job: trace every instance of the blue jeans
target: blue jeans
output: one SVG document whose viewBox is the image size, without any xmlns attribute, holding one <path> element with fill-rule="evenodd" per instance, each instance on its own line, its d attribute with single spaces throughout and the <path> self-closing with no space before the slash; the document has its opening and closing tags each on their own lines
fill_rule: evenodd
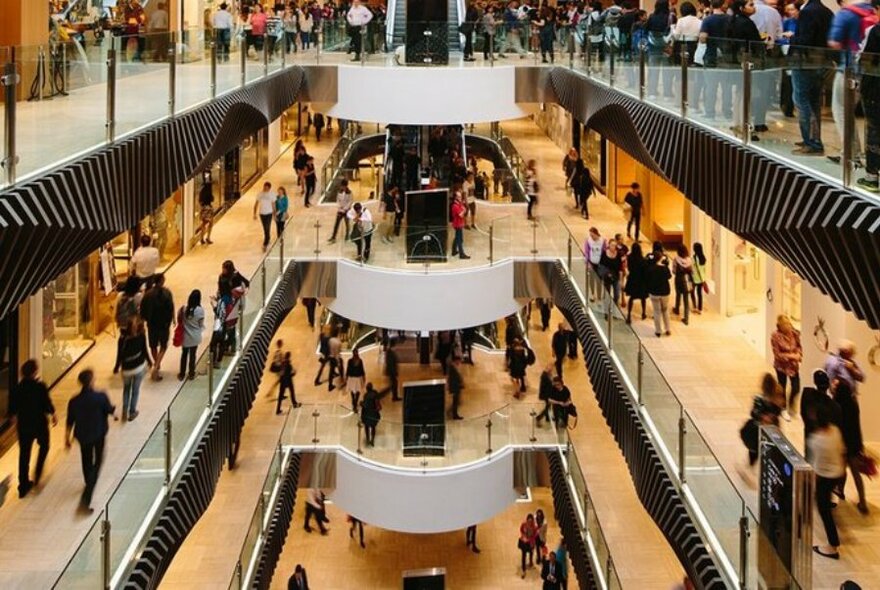
<svg viewBox="0 0 880 590">
<path fill-rule="evenodd" d="M 463 247 L 463 228 L 455 228 L 454 233 L 454 238 L 452 252 L 452 256 L 459 255 L 464 256 L 465 254 Z"/>
<path fill-rule="evenodd" d="M 799 126 L 803 142 L 808 147 L 816 149 L 824 149 L 821 137 L 821 127 L 820 123 L 823 81 L 823 71 L 819 69 L 793 69 L 791 73 L 793 90 L 793 100 L 798 110 Z"/>
<path fill-rule="evenodd" d="M 137 410 L 137 405 L 140 387 L 147 370 L 143 370 L 138 373 L 130 376 L 123 376 L 123 382 L 124 386 L 123 391 L 123 412 L 127 415 L 129 415 Z"/>
<path fill-rule="evenodd" d="M 866 171 L 869 175 L 876 176 L 880 170 L 880 111 L 880 100 L 874 97 L 870 97 L 862 94 L 862 102 L 865 114 L 866 142 Z"/>
<path fill-rule="evenodd" d="M 230 29 L 215 29 L 218 61 L 225 62 L 229 61 L 229 56 L 231 32 Z"/>
</svg>

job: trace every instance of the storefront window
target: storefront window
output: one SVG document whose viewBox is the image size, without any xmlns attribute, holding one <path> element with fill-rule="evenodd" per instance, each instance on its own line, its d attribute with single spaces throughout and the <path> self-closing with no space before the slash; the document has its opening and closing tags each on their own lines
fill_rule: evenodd
<svg viewBox="0 0 880 590">
<path fill-rule="evenodd" d="M 605 186 L 604 162 L 602 155 L 603 148 L 601 135 L 595 131 L 585 128 L 581 141 L 581 155 L 586 165 L 590 170 L 601 191 L 605 191 Z"/>
<path fill-rule="evenodd" d="M 135 247 L 139 242 L 141 235 L 150 235 L 154 246 L 160 251 L 160 263 L 158 271 L 162 272 L 182 255 L 183 190 L 177 191 L 168 199 L 130 231 L 116 236 L 111 242 L 112 251 L 118 280 L 123 280 L 129 275 L 129 262 Z"/>
<path fill-rule="evenodd" d="M 42 307 L 42 376 L 47 383 L 53 383 L 94 344 L 90 290 L 91 276 L 91 265 L 89 259 L 84 259 L 43 288 Z"/>
</svg>

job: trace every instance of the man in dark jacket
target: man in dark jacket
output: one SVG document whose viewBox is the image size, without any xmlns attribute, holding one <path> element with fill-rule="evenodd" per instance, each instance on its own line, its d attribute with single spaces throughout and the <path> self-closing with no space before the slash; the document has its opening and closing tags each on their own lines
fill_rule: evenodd
<svg viewBox="0 0 880 590">
<path fill-rule="evenodd" d="M 399 362 L 397 354 L 394 348 L 395 343 L 392 339 L 389 343 L 385 356 L 385 366 L 386 374 L 389 380 L 389 387 L 381 393 L 384 394 L 390 390 L 392 394 L 392 401 L 400 401 L 398 382 L 399 370 Z"/>
<path fill-rule="evenodd" d="M 165 275 L 161 273 L 156 275 L 153 287 L 147 290 L 142 299 L 140 307 L 140 314 L 147 326 L 149 346 L 153 361 L 152 379 L 157 381 L 163 379 L 160 373 L 162 360 L 167 350 L 171 325 L 174 319 L 175 311 L 172 292 L 165 287 Z"/>
<path fill-rule="evenodd" d="M 880 145 L 880 28 L 876 25 L 870 29 L 860 60 L 860 65 L 862 73 L 859 88 L 866 121 L 866 159 L 865 176 L 857 181 L 858 186 L 875 193 L 880 192 Z M 875 3 L 875 10 L 880 16 L 880 3 Z"/>
<path fill-rule="evenodd" d="M 19 443 L 19 497 L 24 497 L 33 487 L 39 483 L 49 449 L 49 428 L 46 416 L 51 416 L 53 426 L 57 424 L 57 418 L 46 384 L 41 380 L 37 379 L 38 365 L 35 360 L 29 359 L 21 366 L 21 381 L 11 390 L 9 412 L 16 424 Z M 35 476 L 32 482 L 29 477 L 30 458 L 34 440 L 39 446 Z"/>
<path fill-rule="evenodd" d="M 557 331 L 552 335 L 551 345 L 555 361 L 556 374 L 562 378 L 563 370 L 563 361 L 567 354 L 569 341 L 569 334 L 563 323 L 559 323 Z"/>
<path fill-rule="evenodd" d="M 80 445 L 85 489 L 81 498 L 81 509 L 88 511 L 92 510 L 90 506 L 93 492 L 102 463 L 105 439 L 109 428 L 106 417 L 113 415 L 115 420 L 115 409 L 106 393 L 94 390 L 94 372 L 90 369 L 84 369 L 77 378 L 82 388 L 81 392 L 72 398 L 68 404 L 65 443 L 68 449 L 72 446 L 72 438 L 76 438 Z"/>
<path fill-rule="evenodd" d="M 824 146 L 821 139 L 821 113 L 824 72 L 822 66 L 825 61 L 825 49 L 833 13 L 823 4 L 822 0 L 810 0 L 801 8 L 797 21 L 795 33 L 791 40 L 791 47 L 796 51 L 789 59 L 799 67 L 791 69 L 794 101 L 798 111 L 799 126 L 803 144 L 792 151 L 797 155 L 824 155 Z"/>
</svg>

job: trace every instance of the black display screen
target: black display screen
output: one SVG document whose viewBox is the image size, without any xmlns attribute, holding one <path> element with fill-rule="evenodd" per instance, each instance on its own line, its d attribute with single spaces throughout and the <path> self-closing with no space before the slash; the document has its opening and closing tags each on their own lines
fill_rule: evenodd
<svg viewBox="0 0 880 590">
<path fill-rule="evenodd" d="M 791 566 L 794 510 L 792 505 L 793 497 L 794 467 L 781 450 L 768 438 L 762 432 L 761 439 L 761 448 L 762 458 L 760 484 L 760 524 L 766 540 L 774 547 L 782 565 L 790 571 Z"/>
</svg>

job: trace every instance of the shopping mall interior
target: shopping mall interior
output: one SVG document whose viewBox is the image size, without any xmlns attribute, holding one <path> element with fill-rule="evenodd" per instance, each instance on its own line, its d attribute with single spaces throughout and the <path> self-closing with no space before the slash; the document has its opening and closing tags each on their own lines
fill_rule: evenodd
<svg viewBox="0 0 880 590">
<path fill-rule="evenodd" d="M 876 196 L 880 145 L 880 27 L 880 2 L 626 0 L 566 1 L 368 0 L 259 3 L 248 0 L 0 0 L 0 137 L 0 587 L 28 589 L 264 588 L 327 589 L 796 589 L 880 588 L 880 486 L 876 477 L 880 444 L 880 204 Z"/>
</svg>

